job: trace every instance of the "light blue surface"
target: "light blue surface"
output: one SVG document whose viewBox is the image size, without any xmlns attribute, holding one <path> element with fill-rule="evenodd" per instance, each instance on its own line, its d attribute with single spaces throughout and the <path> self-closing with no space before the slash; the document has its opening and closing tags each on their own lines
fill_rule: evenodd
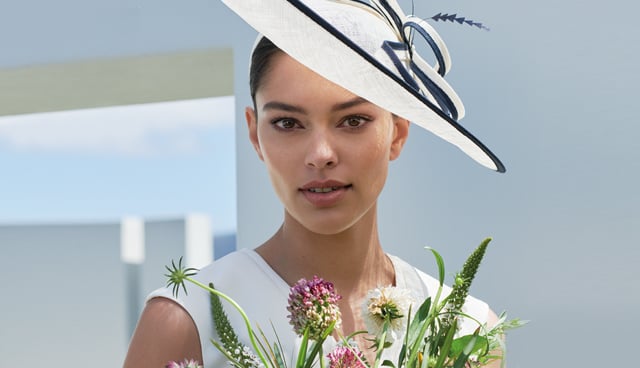
<svg viewBox="0 0 640 368">
<path fill-rule="evenodd" d="M 508 2 L 506 1 L 415 1 L 416 14 L 429 17 L 439 12 L 457 13 L 489 25 L 490 33 L 451 23 L 435 25 L 452 53 L 453 67 L 447 79 L 463 99 L 468 113 L 461 123 L 484 142 L 505 162 L 507 174 L 496 174 L 476 164 L 452 146 L 413 126 L 404 153 L 393 165 L 379 207 L 381 235 L 384 247 L 433 274 L 436 264 L 422 248 L 427 245 L 440 250 L 445 258 L 449 281 L 468 253 L 486 236 L 494 237 L 471 293 L 489 302 L 497 312 L 507 309 L 511 316 L 532 320 L 528 326 L 509 335 L 509 367 L 607 367 L 628 365 L 640 320 L 635 312 L 640 306 L 639 272 L 640 246 L 640 155 L 637 148 L 640 129 L 636 112 L 640 57 L 637 46 L 640 37 L 635 20 L 640 6 L 626 1 L 595 2 L 565 1 Z M 272 233 L 280 223 L 280 206 L 268 183 L 266 173 L 241 134 L 237 146 L 241 164 L 238 174 L 239 211 L 238 237 L 240 246 L 254 246 Z M 237 105 L 242 106 L 242 94 L 237 94 Z M 256 212 L 255 203 L 266 204 Z"/>
</svg>

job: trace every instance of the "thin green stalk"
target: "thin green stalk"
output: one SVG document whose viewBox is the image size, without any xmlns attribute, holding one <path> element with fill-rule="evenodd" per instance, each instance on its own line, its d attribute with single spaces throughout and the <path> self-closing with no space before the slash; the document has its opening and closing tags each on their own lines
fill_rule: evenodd
<svg viewBox="0 0 640 368">
<path fill-rule="evenodd" d="M 457 323 L 455 319 L 453 323 L 449 328 L 446 335 L 445 334 L 445 339 L 444 344 L 439 352 L 439 356 L 435 366 L 436 368 L 440 368 L 444 366 L 445 361 L 448 357 L 451 346 L 453 339 L 455 333 L 457 328 Z"/>
<path fill-rule="evenodd" d="M 302 338 L 301 345 L 299 349 L 298 354 L 296 365 L 297 368 L 302 367 L 307 355 L 308 340 L 309 334 L 309 327 L 305 327 L 305 329 Z"/>
<path fill-rule="evenodd" d="M 261 348 L 265 353 L 270 355 L 271 360 L 273 363 L 275 367 L 281 367 L 278 363 L 276 356 L 276 355 L 267 338 L 260 326 L 257 326 L 260 333 L 261 339 L 258 339 L 258 342 Z"/>
<path fill-rule="evenodd" d="M 327 337 L 333 332 L 336 322 L 337 321 L 333 321 L 322 333 L 319 340 L 315 341 L 312 347 L 311 352 L 308 357 L 312 358 L 320 353 L 320 361 L 322 361 L 322 357 L 321 353 L 323 344 Z M 313 359 L 307 359 L 305 367 L 310 368 L 313 363 Z"/>
<path fill-rule="evenodd" d="M 351 350 L 351 351 L 360 363 L 364 366 L 369 367 L 369 364 L 364 360 L 360 357 L 359 352 L 348 342 L 352 339 L 357 335 L 360 334 L 366 334 L 369 332 L 365 330 L 360 330 L 352 333 L 345 338 L 338 330 L 337 333 L 338 337 L 337 341 L 341 341 L 345 347 L 346 347 Z"/>
<path fill-rule="evenodd" d="M 380 361 L 386 340 L 386 336 L 388 329 L 390 326 L 389 320 L 385 320 L 380 337 L 378 339 L 378 344 L 376 348 L 376 355 L 373 368 L 377 368 L 379 366 L 380 362 Z"/>
<path fill-rule="evenodd" d="M 444 307 L 447 298 L 440 304 L 440 298 L 442 294 L 444 280 L 444 274 L 445 270 L 444 266 L 444 262 L 440 254 L 432 248 L 426 246 L 425 249 L 430 250 L 435 257 L 438 266 L 439 274 L 439 286 L 435 297 L 432 301 L 427 318 L 421 328 L 419 333 L 414 341 L 408 361 L 408 363 L 414 365 L 418 357 L 420 343 L 424 337 L 429 326 L 433 324 L 439 313 L 438 312 Z"/>
<path fill-rule="evenodd" d="M 254 350 L 258 355 L 260 359 L 266 368 L 270 366 L 268 362 L 259 348 L 255 339 L 255 333 L 251 327 L 251 323 L 248 317 L 240 305 L 235 302 L 235 301 L 225 294 L 221 292 L 195 280 L 190 277 L 185 277 L 184 279 L 206 290 L 215 294 L 229 302 L 241 315 L 245 323 Z"/>
<path fill-rule="evenodd" d="M 272 322 L 271 323 L 272 329 L 274 332 L 276 340 L 276 344 L 275 342 L 274 347 L 276 354 L 276 358 L 277 366 L 280 368 L 288 368 L 287 365 L 286 360 L 284 357 L 284 349 L 283 349 L 281 341 Z"/>
<path fill-rule="evenodd" d="M 419 347 L 428 327 L 434 323 L 435 319 L 438 315 L 438 313 L 442 308 L 444 304 L 438 306 L 438 302 L 442 292 L 442 286 L 439 286 L 436 296 L 432 304 L 427 318 L 422 325 L 419 333 L 416 338 L 413 342 L 413 346 L 408 361 L 410 364 L 414 364 L 417 359 L 419 351 Z"/>
</svg>

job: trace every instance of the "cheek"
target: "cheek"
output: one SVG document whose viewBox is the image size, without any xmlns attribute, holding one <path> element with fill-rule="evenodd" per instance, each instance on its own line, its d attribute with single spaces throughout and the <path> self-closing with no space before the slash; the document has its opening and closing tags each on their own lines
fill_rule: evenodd
<svg viewBox="0 0 640 368">
<path fill-rule="evenodd" d="M 296 165 L 295 158 L 299 156 L 296 153 L 296 147 L 290 143 L 285 144 L 275 135 L 267 129 L 260 129 L 259 127 L 258 131 L 261 147 L 262 158 L 273 186 L 278 195 L 281 195 L 280 191 L 286 186 L 288 178 L 295 172 L 294 167 Z"/>
<path fill-rule="evenodd" d="M 291 165 L 291 161 L 285 158 L 291 156 L 291 152 L 289 151 L 286 152 L 281 148 L 277 146 L 267 144 L 262 146 L 263 160 L 265 164 L 270 175 L 274 176 L 274 175 L 278 176 L 282 172 L 287 172 L 287 165 Z"/>
<path fill-rule="evenodd" d="M 360 162 L 360 166 L 365 172 L 362 174 L 369 177 L 369 181 L 373 187 L 379 187 L 383 186 L 386 179 L 388 170 L 391 145 L 391 138 L 388 129 L 377 129 L 372 139 L 368 139 L 368 144 L 364 145 L 359 149 L 359 153 L 356 159 Z"/>
<path fill-rule="evenodd" d="M 284 156 L 282 150 L 277 150 L 266 148 L 268 149 L 263 149 L 263 162 L 266 168 L 273 191 L 282 203 L 287 203 L 291 194 L 291 190 L 292 182 L 291 173 L 294 172 L 294 169 L 289 161 L 281 158 Z"/>
<path fill-rule="evenodd" d="M 387 122 L 380 124 L 377 129 L 375 129 L 373 136 L 369 141 L 370 142 L 366 150 L 365 155 L 369 156 L 369 160 L 375 160 L 379 165 L 388 166 L 389 156 L 391 151 L 392 135 L 392 129 L 390 129 L 391 124 Z"/>
</svg>

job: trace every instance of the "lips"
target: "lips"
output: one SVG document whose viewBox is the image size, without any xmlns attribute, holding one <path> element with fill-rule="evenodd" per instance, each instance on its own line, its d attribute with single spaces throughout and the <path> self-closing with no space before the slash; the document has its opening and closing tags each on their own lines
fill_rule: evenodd
<svg viewBox="0 0 640 368">
<path fill-rule="evenodd" d="M 351 187 L 352 185 L 333 180 L 329 180 L 325 181 L 313 181 L 306 184 L 299 189 L 302 191 L 307 191 L 313 193 L 329 193 L 337 190 Z"/>
<path fill-rule="evenodd" d="M 327 193 L 335 191 L 340 189 L 350 187 L 348 186 L 343 186 L 339 187 L 335 186 L 337 187 L 316 187 L 307 189 L 307 191 L 314 193 Z"/>
<path fill-rule="evenodd" d="M 307 200 L 314 206 L 319 207 L 329 207 L 337 204 L 344 195 L 352 186 L 352 184 L 348 184 L 338 181 L 331 180 L 327 181 L 317 181 L 309 182 L 299 189 Z"/>
</svg>

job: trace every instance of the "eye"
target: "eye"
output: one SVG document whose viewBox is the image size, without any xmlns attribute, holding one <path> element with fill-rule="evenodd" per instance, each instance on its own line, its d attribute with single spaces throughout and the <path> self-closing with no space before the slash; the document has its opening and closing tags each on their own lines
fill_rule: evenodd
<svg viewBox="0 0 640 368">
<path fill-rule="evenodd" d="M 298 122 L 294 119 L 288 118 L 278 118 L 271 121 L 272 126 L 273 125 L 277 128 L 283 130 L 292 130 L 298 127 L 300 127 L 299 126 Z"/>
<path fill-rule="evenodd" d="M 363 116 L 356 115 L 352 116 L 349 116 L 342 121 L 341 125 L 348 128 L 357 129 L 362 127 L 367 123 L 371 121 L 372 120 L 368 118 Z"/>
</svg>

